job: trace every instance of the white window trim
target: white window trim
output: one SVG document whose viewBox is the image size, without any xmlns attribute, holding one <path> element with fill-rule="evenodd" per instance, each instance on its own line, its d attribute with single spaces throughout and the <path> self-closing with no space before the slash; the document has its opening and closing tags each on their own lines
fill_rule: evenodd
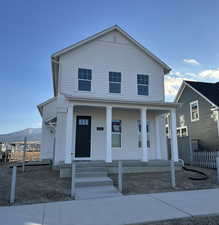
<svg viewBox="0 0 219 225">
<path fill-rule="evenodd" d="M 184 136 L 182 136 L 182 129 L 186 129 L 186 136 L 189 136 L 188 135 L 188 127 L 186 126 L 181 126 L 183 127 L 179 127 L 176 129 L 180 131 L 180 133 L 179 137 L 186 137 Z"/>
<path fill-rule="evenodd" d="M 190 103 L 190 114 L 191 122 L 194 122 L 199 120 L 199 107 L 198 100 L 191 102 Z M 196 103 L 197 105 L 197 112 L 198 118 L 194 119 L 192 117 L 192 105 Z"/>
<path fill-rule="evenodd" d="M 109 81 L 109 94 L 116 95 L 121 95 L 122 93 L 122 73 L 120 72 L 114 72 L 114 73 L 120 73 L 121 77 L 121 81 L 120 82 L 116 81 Z M 120 92 L 118 93 L 110 92 L 110 85 L 111 83 L 120 84 Z M 108 73 L 112 72 L 113 73 L 113 72 L 114 71 L 111 71 Z"/>
<path fill-rule="evenodd" d="M 93 92 L 92 79 L 93 78 L 92 75 L 91 76 L 91 80 L 85 79 L 81 78 L 83 79 L 79 78 L 78 73 L 77 75 L 77 92 L 82 93 L 80 92 L 91 93 Z M 80 79 L 82 81 L 90 81 L 91 85 L 91 90 L 90 91 L 84 90 L 79 90 L 79 83 Z M 80 67 L 77 69 L 86 69 L 88 68 L 84 68 Z M 91 74 L 92 74 L 93 69 L 89 69 L 87 70 L 91 70 Z"/>
<path fill-rule="evenodd" d="M 141 96 L 146 97 L 144 96 L 149 96 L 150 91 L 149 93 L 150 90 L 149 89 L 149 80 L 150 82 L 149 75 L 148 74 L 144 74 L 138 73 L 140 74 L 137 74 L 137 96 Z M 138 84 L 138 75 L 143 75 L 147 76 L 148 78 L 148 84 Z M 138 86 L 144 86 L 148 88 L 148 94 L 146 95 L 142 95 L 138 94 Z"/>
<path fill-rule="evenodd" d="M 123 141 L 122 136 L 122 120 L 121 119 L 112 119 L 112 123 L 113 121 L 114 120 L 120 120 L 121 122 L 121 132 L 120 133 L 118 132 L 113 132 L 112 130 L 111 135 L 116 134 L 120 134 L 121 138 L 121 146 L 119 147 L 113 147 L 112 145 L 112 149 L 122 150 L 123 144 L 123 143 L 122 139 Z"/>
</svg>

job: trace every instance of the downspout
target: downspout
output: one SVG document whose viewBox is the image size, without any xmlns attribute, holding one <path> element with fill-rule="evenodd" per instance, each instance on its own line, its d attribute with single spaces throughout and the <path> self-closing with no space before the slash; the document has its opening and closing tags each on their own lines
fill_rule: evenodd
<svg viewBox="0 0 219 225">
<path fill-rule="evenodd" d="M 219 135 L 219 107 L 215 107 L 211 109 L 213 112 L 216 111 L 216 119 L 217 123 L 218 137 Z"/>
</svg>

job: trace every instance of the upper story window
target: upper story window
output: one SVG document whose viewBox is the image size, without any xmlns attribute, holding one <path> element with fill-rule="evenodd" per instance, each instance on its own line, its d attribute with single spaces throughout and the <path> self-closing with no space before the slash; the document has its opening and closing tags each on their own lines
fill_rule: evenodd
<svg viewBox="0 0 219 225">
<path fill-rule="evenodd" d="M 137 75 L 137 87 L 138 95 L 143 95 L 147 96 L 149 93 L 149 77 L 148 75 L 138 74 Z"/>
<path fill-rule="evenodd" d="M 194 121 L 200 120 L 199 119 L 199 109 L 198 100 L 195 101 L 190 103 L 190 113 L 192 123 Z"/>
<path fill-rule="evenodd" d="M 92 74 L 92 70 L 88 69 L 79 68 L 78 71 L 78 90 L 81 91 L 91 91 L 91 86 Z"/>
<path fill-rule="evenodd" d="M 109 92 L 112 93 L 121 93 L 121 73 L 119 72 L 109 72 Z"/>
</svg>

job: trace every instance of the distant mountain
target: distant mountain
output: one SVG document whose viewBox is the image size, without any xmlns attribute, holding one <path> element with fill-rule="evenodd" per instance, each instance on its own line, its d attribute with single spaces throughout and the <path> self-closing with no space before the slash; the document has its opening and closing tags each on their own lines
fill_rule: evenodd
<svg viewBox="0 0 219 225">
<path fill-rule="evenodd" d="M 29 128 L 19 131 L 6 134 L 4 134 L 0 135 L 0 142 L 17 142 L 24 141 L 24 137 L 26 136 L 27 137 L 27 141 L 40 141 L 41 133 L 41 128 Z"/>
</svg>

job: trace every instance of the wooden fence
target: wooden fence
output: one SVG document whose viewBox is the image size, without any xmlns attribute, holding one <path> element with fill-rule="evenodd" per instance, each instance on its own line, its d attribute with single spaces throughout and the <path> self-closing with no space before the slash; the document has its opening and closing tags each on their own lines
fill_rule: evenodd
<svg viewBox="0 0 219 225">
<path fill-rule="evenodd" d="M 35 151 L 31 152 L 26 152 L 25 155 L 25 161 L 39 161 L 40 159 L 40 152 L 38 151 Z M 10 161 L 22 161 L 23 159 L 23 151 L 16 151 L 12 153 L 11 153 L 10 157 Z"/>
<path fill-rule="evenodd" d="M 207 168 L 216 168 L 216 159 L 218 152 L 214 151 L 216 152 L 193 152 L 192 155 L 192 163 L 193 165 L 202 167 Z"/>
</svg>

